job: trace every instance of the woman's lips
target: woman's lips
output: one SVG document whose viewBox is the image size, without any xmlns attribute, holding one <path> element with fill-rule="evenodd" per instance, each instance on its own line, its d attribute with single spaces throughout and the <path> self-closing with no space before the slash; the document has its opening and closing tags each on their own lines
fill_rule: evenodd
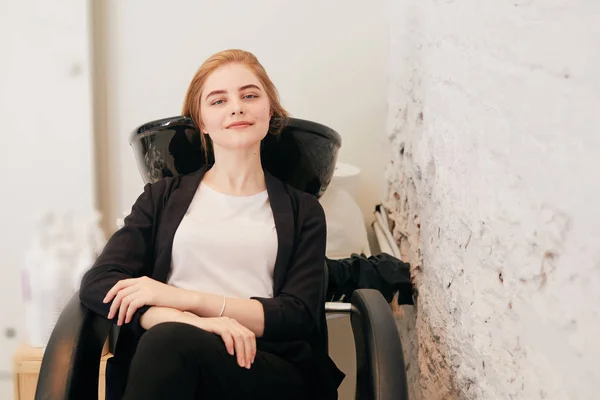
<svg viewBox="0 0 600 400">
<path fill-rule="evenodd" d="M 235 122 L 227 126 L 227 129 L 243 129 L 247 127 L 252 125 L 252 123 L 245 121 L 238 121 L 240 122 Z"/>
</svg>

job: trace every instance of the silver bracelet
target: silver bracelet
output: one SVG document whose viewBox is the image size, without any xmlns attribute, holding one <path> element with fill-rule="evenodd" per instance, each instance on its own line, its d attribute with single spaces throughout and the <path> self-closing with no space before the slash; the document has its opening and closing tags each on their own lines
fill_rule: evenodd
<svg viewBox="0 0 600 400">
<path fill-rule="evenodd" d="M 227 297 L 223 296 L 223 304 L 220 312 L 219 317 L 222 317 L 225 309 L 226 303 L 226 298 Z"/>
</svg>

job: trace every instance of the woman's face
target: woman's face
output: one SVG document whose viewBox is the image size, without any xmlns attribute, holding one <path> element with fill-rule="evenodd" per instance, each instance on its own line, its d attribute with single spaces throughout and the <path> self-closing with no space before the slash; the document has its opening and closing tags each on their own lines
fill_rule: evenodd
<svg viewBox="0 0 600 400">
<path fill-rule="evenodd" d="M 236 63 L 231 63 L 218 68 L 209 75 L 202 90 L 200 108 L 202 124 L 201 129 L 203 133 L 208 133 L 216 146 L 231 149 L 239 149 L 252 147 L 258 144 L 267 134 L 271 115 L 269 99 L 260 82 L 251 70 L 242 64 Z"/>
</svg>

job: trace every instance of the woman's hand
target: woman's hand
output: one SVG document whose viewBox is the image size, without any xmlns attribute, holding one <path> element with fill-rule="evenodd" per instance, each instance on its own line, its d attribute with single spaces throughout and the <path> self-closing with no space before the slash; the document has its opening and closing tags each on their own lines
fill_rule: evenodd
<svg viewBox="0 0 600 400">
<path fill-rule="evenodd" d="M 156 306 L 149 309 L 142 317 L 141 322 L 142 327 L 148 330 L 157 325 L 164 322 L 177 322 L 184 323 L 195 326 L 205 331 L 213 333 L 221 337 L 229 354 L 233 356 L 236 355 L 237 361 L 240 366 L 249 369 L 254 360 L 256 353 L 256 339 L 254 333 L 240 324 L 235 320 L 228 317 L 204 318 L 196 315 L 190 312 L 183 312 L 176 309 L 166 307 Z"/>
<path fill-rule="evenodd" d="M 118 320 L 117 325 L 121 326 L 124 323 L 129 323 L 137 309 L 145 305 L 162 306 L 176 308 L 177 298 L 182 296 L 181 289 L 157 281 L 148 277 L 141 277 L 122 280 L 113 286 L 102 301 L 106 303 L 113 301 L 108 315 L 108 319 L 113 319 L 118 311 Z"/>
<path fill-rule="evenodd" d="M 254 361 L 256 353 L 256 338 L 254 333 L 239 323 L 235 320 L 228 317 L 202 318 L 188 312 L 183 312 L 191 317 L 190 322 L 194 325 L 206 331 L 214 333 L 221 337 L 229 354 L 232 355 L 237 355 L 237 361 L 240 366 L 249 369 Z"/>
</svg>

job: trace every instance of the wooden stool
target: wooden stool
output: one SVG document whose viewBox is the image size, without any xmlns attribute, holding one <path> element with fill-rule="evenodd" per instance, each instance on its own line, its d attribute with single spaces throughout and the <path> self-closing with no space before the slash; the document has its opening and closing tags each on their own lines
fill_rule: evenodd
<svg viewBox="0 0 600 400">
<path fill-rule="evenodd" d="M 43 355 L 43 349 L 31 347 L 26 344 L 22 344 L 13 355 L 13 375 L 15 400 L 34 400 L 36 388 Z M 105 399 L 105 380 L 106 360 L 113 356 L 109 352 L 106 344 L 102 353 L 103 355 L 101 359 L 99 377 L 99 399 Z"/>
</svg>

